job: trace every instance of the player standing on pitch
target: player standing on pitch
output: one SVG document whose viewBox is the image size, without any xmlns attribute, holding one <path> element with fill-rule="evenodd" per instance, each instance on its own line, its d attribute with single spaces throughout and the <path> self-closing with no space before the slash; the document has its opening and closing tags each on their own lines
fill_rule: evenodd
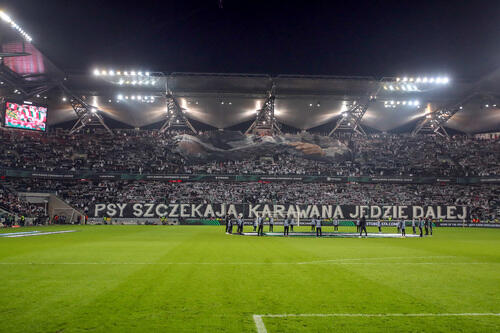
<svg viewBox="0 0 500 333">
<path fill-rule="evenodd" d="M 429 218 L 427 217 L 426 216 L 424 224 L 425 230 L 425 235 L 427 236 L 429 233 Z"/>
<path fill-rule="evenodd" d="M 243 232 L 243 218 L 242 220 L 241 215 L 239 215 L 237 219 L 238 231 L 239 234 L 241 235 Z"/>
<path fill-rule="evenodd" d="M 259 217 L 258 222 L 259 223 L 258 226 L 258 232 L 257 230 L 258 236 L 263 236 L 263 231 L 264 219 L 261 217 Z"/>
<path fill-rule="evenodd" d="M 339 222 L 338 218 L 335 218 L 333 222 L 334 227 L 334 231 L 338 231 Z"/>
<path fill-rule="evenodd" d="M 285 216 L 284 223 L 284 236 L 288 236 L 289 232 L 289 224 L 290 220 L 288 216 L 286 218 Z"/>
<path fill-rule="evenodd" d="M 228 214 L 226 214 L 224 219 L 225 223 L 225 230 L 226 234 L 228 232 L 229 222 L 230 219 Z"/>
<path fill-rule="evenodd" d="M 274 224 L 274 218 L 272 215 L 269 219 L 269 232 L 273 232 Z"/>
<path fill-rule="evenodd" d="M 402 237 L 405 238 L 406 236 L 406 221 L 403 219 L 401 219 L 401 229 Z"/>
<path fill-rule="evenodd" d="M 380 234 L 381 232 L 382 234 L 382 226 L 380 217 L 377 221 L 377 226 Z"/>
<path fill-rule="evenodd" d="M 232 234 L 233 224 L 233 222 L 230 216 L 228 216 L 228 233 L 231 234 Z"/>
<path fill-rule="evenodd" d="M 362 235 L 362 233 L 364 229 L 365 235 L 365 237 L 367 237 L 366 220 L 366 219 L 363 215 L 360 221 L 359 219 L 359 223 L 360 227 L 359 226 L 360 232 L 360 238 Z"/>
<path fill-rule="evenodd" d="M 257 231 L 259 216 L 257 212 L 253 225 L 253 231 L 255 232 Z"/>
<path fill-rule="evenodd" d="M 429 229 L 431 237 L 433 233 L 433 228 L 432 221 L 433 220 L 429 219 Z"/>
<path fill-rule="evenodd" d="M 412 218 L 412 224 L 413 234 L 416 234 L 415 220 L 416 219 Z"/>
<path fill-rule="evenodd" d="M 423 223 L 422 218 L 419 218 L 418 224 L 420 235 L 420 237 L 423 237 Z"/>
<path fill-rule="evenodd" d="M 320 218 L 316 216 L 312 220 L 314 224 L 315 222 L 316 228 L 316 235 L 317 237 L 321 237 L 322 235 L 322 222 Z"/>
</svg>

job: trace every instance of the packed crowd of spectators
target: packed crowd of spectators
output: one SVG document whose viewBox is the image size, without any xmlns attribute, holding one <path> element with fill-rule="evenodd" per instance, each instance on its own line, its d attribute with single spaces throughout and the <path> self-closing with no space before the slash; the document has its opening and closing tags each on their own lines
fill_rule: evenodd
<svg viewBox="0 0 500 333">
<path fill-rule="evenodd" d="M 24 200 L 20 199 L 16 192 L 16 191 L 4 186 L 5 185 L 0 185 L 0 208 L 8 213 L 0 213 L 0 215 L 5 215 L 14 214 L 20 217 L 22 216 L 27 217 L 41 217 L 45 215 L 45 209 L 39 205 L 32 204 Z"/>
<path fill-rule="evenodd" d="M 466 186 L 462 185 L 364 184 L 288 183 L 279 182 L 275 183 L 237 183 L 219 182 L 169 183 L 154 181 L 91 181 L 15 179 L 8 182 L 19 191 L 54 192 L 74 207 L 84 212 L 92 205 L 98 203 L 254 203 L 364 205 L 463 205 L 473 208 L 477 216 L 487 217 L 498 216 L 500 189 L 499 185 Z"/>
<path fill-rule="evenodd" d="M 4 130 L 0 132 L 0 167 L 7 169 L 23 169 L 39 171 L 73 172 L 78 171 L 143 173 L 160 174 L 244 174 L 289 175 L 368 176 L 486 176 L 500 175 L 500 140 L 482 140 L 458 136 L 450 140 L 436 136 L 385 135 L 379 134 L 366 137 L 353 137 L 348 145 L 352 152 L 349 158 L 329 162 L 306 158 L 297 153 L 293 155 L 274 151 L 265 156 L 250 155 L 240 160 L 224 160 L 197 162 L 188 159 L 174 149 L 175 143 L 172 135 L 164 135 L 154 131 L 118 130 L 113 137 L 103 133 L 83 133 L 70 135 L 65 129 L 42 134 L 22 131 Z"/>
<path fill-rule="evenodd" d="M 366 137 L 354 136 L 344 145 L 351 150 L 348 158 L 327 161 L 307 158 L 303 155 L 270 150 L 262 155 L 249 154 L 238 160 L 216 160 L 204 161 L 194 160 L 182 155 L 176 147 L 175 134 L 161 134 L 156 131 L 117 130 L 113 137 L 101 132 L 70 134 L 64 129 L 43 133 L 9 130 L 0 130 L 0 169 L 66 172 L 82 171 L 163 174 L 234 174 L 289 175 L 368 176 L 489 176 L 500 175 L 500 141 L 496 139 L 476 139 L 460 136 L 449 139 L 429 135 L 421 136 L 377 134 Z M 19 199 L 15 191 L 53 192 L 79 210 L 84 212 L 93 203 L 122 202 L 248 203 L 271 202 L 305 204 L 342 204 L 365 205 L 377 204 L 424 205 L 467 205 L 486 215 L 497 215 L 500 187 L 496 185 L 471 186 L 451 185 L 442 186 L 433 185 L 283 183 L 169 183 L 149 181 L 68 181 L 19 178 L 7 178 L 0 188 L 0 207 L 17 215 L 36 216 L 42 213 L 40 208 Z"/>
</svg>

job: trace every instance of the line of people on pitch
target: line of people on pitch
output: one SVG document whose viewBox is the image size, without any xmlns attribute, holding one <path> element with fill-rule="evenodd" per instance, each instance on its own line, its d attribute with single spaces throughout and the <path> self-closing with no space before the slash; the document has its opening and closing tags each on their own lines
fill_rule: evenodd
<svg viewBox="0 0 500 333">
<path fill-rule="evenodd" d="M 420 218 L 418 220 L 412 219 L 411 224 L 413 234 L 416 234 L 416 228 L 420 229 L 419 230 L 419 236 L 423 238 L 423 231 L 425 228 L 425 234 L 427 237 L 430 233 L 431 237 L 433 233 L 433 225 L 431 219 L 427 218 L 424 219 Z M 403 219 L 396 221 L 397 231 L 401 233 L 402 237 L 406 237 L 406 225 L 407 221 Z M 377 223 L 377 227 L 380 233 L 382 233 L 382 220 L 378 218 Z M 356 222 L 357 232 L 361 232 L 361 221 L 358 219 Z"/>
<path fill-rule="evenodd" d="M 420 237 L 422 237 L 425 229 L 425 236 L 433 235 L 433 226 L 432 221 L 428 218 L 423 219 L 419 218 L 418 220 L 412 219 L 411 226 L 414 234 L 416 234 L 416 228 L 418 228 Z M 263 229 L 265 223 L 269 225 L 269 232 L 274 232 L 274 217 L 269 215 L 265 217 L 259 216 L 258 213 L 253 223 L 253 231 L 257 232 L 258 236 L 263 236 Z M 236 225 L 238 234 L 242 234 L 245 223 L 241 213 L 235 220 L 231 219 L 228 214 L 225 218 L 225 232 L 232 234 L 233 226 Z M 318 237 L 322 236 L 322 221 L 318 216 L 314 216 L 311 220 L 311 231 L 316 231 L 316 236 Z M 284 235 L 288 237 L 291 228 L 292 233 L 295 223 L 295 219 L 291 216 L 287 216 L 283 221 L 284 231 Z M 356 220 L 356 232 L 359 232 L 361 237 L 364 230 L 366 237 L 367 233 L 366 227 L 367 223 L 365 216 L 360 219 Z M 404 238 L 406 235 L 406 220 L 403 219 L 396 222 L 397 230 Z M 339 224 L 339 220 L 330 218 L 329 221 L 333 223 L 334 231 L 338 231 Z M 382 220 L 378 219 L 376 225 L 380 233 L 382 233 Z"/>
</svg>

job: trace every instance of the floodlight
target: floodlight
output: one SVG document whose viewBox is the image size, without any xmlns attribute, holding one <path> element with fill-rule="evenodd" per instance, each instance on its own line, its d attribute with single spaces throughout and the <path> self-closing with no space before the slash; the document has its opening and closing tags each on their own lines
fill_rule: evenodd
<svg viewBox="0 0 500 333">
<path fill-rule="evenodd" d="M 442 80 L 442 83 L 447 84 L 449 83 L 449 78 L 448 77 L 444 77 Z"/>
<path fill-rule="evenodd" d="M 136 72 L 135 71 L 131 71 L 130 74 L 131 76 L 135 76 L 136 74 Z"/>
<path fill-rule="evenodd" d="M 138 72 L 138 75 L 141 76 L 144 74 L 142 72 Z"/>
<path fill-rule="evenodd" d="M 64 97 L 63 96 L 62 101 L 66 101 L 67 99 L 68 98 Z"/>
<path fill-rule="evenodd" d="M 95 69 L 93 73 L 95 76 L 99 76 L 100 75 L 100 71 L 97 69 Z"/>
<path fill-rule="evenodd" d="M 128 76 L 129 75 L 127 71 L 125 71 L 124 74 L 126 76 Z"/>
<path fill-rule="evenodd" d="M 148 76 L 151 74 L 148 72 L 146 72 L 145 75 Z"/>
<path fill-rule="evenodd" d="M 403 78 L 403 82 L 405 82 L 409 79 L 406 77 L 405 77 Z"/>
<path fill-rule="evenodd" d="M 120 93 L 117 97 L 118 100 L 122 100 L 123 99 L 123 95 L 121 94 Z"/>
<path fill-rule="evenodd" d="M 389 89 L 392 90 L 394 90 L 394 87 L 391 85 L 389 85 Z"/>
<path fill-rule="evenodd" d="M 428 82 L 428 78 L 426 77 L 424 77 L 422 81 L 423 83 L 427 83 Z"/>
<path fill-rule="evenodd" d="M 429 80 L 430 83 L 433 83 L 435 79 L 431 77 Z"/>
<path fill-rule="evenodd" d="M 102 70 L 101 73 L 103 75 L 107 75 L 107 72 L 104 70 Z"/>
<path fill-rule="evenodd" d="M 114 76 L 115 74 L 113 70 L 109 70 L 108 73 L 110 76 Z"/>
<path fill-rule="evenodd" d="M 91 113 L 96 113 L 97 111 L 97 109 L 96 108 L 92 108 L 90 109 Z"/>
<path fill-rule="evenodd" d="M 0 11 L 0 18 L 4 21 L 8 23 L 11 23 L 12 21 L 10 17 L 5 13 L 2 11 Z"/>
</svg>

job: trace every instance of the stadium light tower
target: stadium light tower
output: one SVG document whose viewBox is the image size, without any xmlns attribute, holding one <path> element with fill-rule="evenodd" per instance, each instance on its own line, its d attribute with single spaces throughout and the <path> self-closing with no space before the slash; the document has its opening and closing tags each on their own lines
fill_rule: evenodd
<svg viewBox="0 0 500 333">
<path fill-rule="evenodd" d="M 437 134 L 449 138 L 449 135 L 444 127 L 447 121 L 452 118 L 455 114 L 463 109 L 462 105 L 469 101 L 474 97 L 478 95 L 482 95 L 481 93 L 474 91 L 458 102 L 453 102 L 450 104 L 436 109 L 435 111 L 429 112 L 419 121 L 415 128 L 412 132 L 413 137 L 414 136 L 420 133 L 425 134 Z"/>
<path fill-rule="evenodd" d="M 166 109 L 167 116 L 166 120 L 158 132 L 164 133 L 170 130 L 181 129 L 186 129 L 194 134 L 198 133 L 189 120 L 185 115 L 185 111 L 179 104 L 177 100 L 167 86 L 166 100 L 167 98 L 167 111 Z"/>
<path fill-rule="evenodd" d="M 98 109 L 94 106 L 90 105 L 63 85 L 61 85 L 61 88 L 66 94 L 70 99 L 70 103 L 78 118 L 76 122 L 71 129 L 69 133 L 74 134 L 82 129 L 87 126 L 103 126 L 109 134 L 114 135 L 113 131 L 108 127 L 104 121 L 103 117 L 99 114 Z"/>
<path fill-rule="evenodd" d="M 268 95 L 261 109 L 257 110 L 257 115 L 255 120 L 247 130 L 244 134 L 268 134 L 273 135 L 278 134 L 282 134 L 282 132 L 277 121 L 275 117 L 275 85 L 273 81 L 272 83 Z"/>
</svg>

